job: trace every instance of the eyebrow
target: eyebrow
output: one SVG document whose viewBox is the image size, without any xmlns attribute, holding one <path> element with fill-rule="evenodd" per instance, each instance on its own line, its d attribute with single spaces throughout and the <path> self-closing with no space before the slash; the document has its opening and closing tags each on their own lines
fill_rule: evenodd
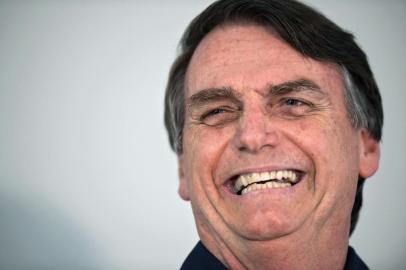
<svg viewBox="0 0 406 270">
<path fill-rule="evenodd" d="M 225 87 L 223 88 L 210 88 L 201 90 L 188 98 L 187 105 L 190 109 L 195 108 L 201 107 L 211 102 L 213 102 L 225 100 L 229 100 L 241 106 L 242 104 L 241 98 L 241 94 L 229 87 Z M 301 79 L 288 81 L 280 84 L 270 86 L 266 94 L 269 95 L 282 95 L 294 92 L 311 91 L 315 93 L 320 94 L 324 96 L 327 95 L 321 89 L 314 81 L 304 78 Z"/>
<path fill-rule="evenodd" d="M 242 103 L 240 99 L 241 94 L 240 94 L 233 89 L 229 88 L 225 87 L 227 88 L 210 88 L 201 90 L 190 97 L 189 96 L 188 101 L 187 103 L 189 108 L 199 107 L 203 106 L 208 103 L 212 102 L 225 100 L 229 100 L 239 105 L 243 104 Z"/>
<path fill-rule="evenodd" d="M 274 95 L 283 95 L 292 92 L 296 92 L 309 91 L 317 93 L 317 94 L 326 95 L 326 93 L 322 91 L 320 87 L 313 81 L 305 78 L 284 82 L 280 84 L 276 85 L 271 85 L 267 94 Z"/>
</svg>

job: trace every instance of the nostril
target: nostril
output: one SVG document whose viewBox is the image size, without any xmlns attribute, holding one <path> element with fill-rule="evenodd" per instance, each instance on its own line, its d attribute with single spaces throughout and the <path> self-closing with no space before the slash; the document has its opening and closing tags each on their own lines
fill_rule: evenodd
<svg viewBox="0 0 406 270">
<path fill-rule="evenodd" d="M 277 136 L 276 132 L 272 132 L 272 134 L 268 133 L 263 133 L 253 134 L 253 136 L 248 138 L 246 137 L 239 138 L 239 141 L 237 141 L 236 145 L 238 149 L 240 152 L 251 153 L 256 153 L 267 147 L 273 147 L 277 145 L 279 141 L 278 134 Z"/>
</svg>

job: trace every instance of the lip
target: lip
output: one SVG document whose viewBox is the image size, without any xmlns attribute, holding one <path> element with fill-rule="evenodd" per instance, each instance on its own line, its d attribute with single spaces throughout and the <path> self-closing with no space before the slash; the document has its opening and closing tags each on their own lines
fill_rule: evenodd
<svg viewBox="0 0 406 270">
<path fill-rule="evenodd" d="M 222 188 L 225 193 L 232 198 L 240 200 L 243 199 L 247 199 L 255 197 L 262 194 L 278 194 L 293 195 L 307 180 L 308 174 L 304 171 L 296 170 L 295 168 L 296 171 L 300 171 L 302 175 L 300 181 L 299 181 L 295 184 L 289 187 L 282 188 L 268 189 L 261 189 L 253 191 L 250 192 L 243 195 L 239 195 L 235 193 L 234 188 L 233 182 L 233 178 L 229 179 L 223 186 Z M 235 180 L 238 175 L 234 176 Z M 259 172 L 263 172 L 265 171 L 261 171 Z"/>
<path fill-rule="evenodd" d="M 306 171 L 302 169 L 297 166 L 289 166 L 283 165 L 285 166 L 271 166 L 263 167 L 249 168 L 237 171 L 237 172 L 232 173 L 230 177 L 227 177 L 223 185 L 228 191 L 234 194 L 234 183 L 239 176 L 241 175 L 254 173 L 258 173 L 274 171 L 278 171 L 289 170 L 297 172 L 300 176 L 300 180 L 289 188 L 285 188 L 283 189 L 288 189 L 292 188 L 301 182 L 306 175 Z M 241 195 L 236 195 L 239 196 Z"/>
<path fill-rule="evenodd" d="M 274 166 L 268 167 L 250 168 L 246 169 L 235 172 L 232 173 L 231 176 L 227 177 L 224 183 L 225 184 L 230 181 L 236 179 L 238 176 L 246 174 L 257 173 L 268 172 L 273 171 L 288 170 L 297 171 L 302 173 L 306 173 L 307 172 L 303 169 L 296 166 L 289 166 L 283 165 L 285 166 Z"/>
</svg>

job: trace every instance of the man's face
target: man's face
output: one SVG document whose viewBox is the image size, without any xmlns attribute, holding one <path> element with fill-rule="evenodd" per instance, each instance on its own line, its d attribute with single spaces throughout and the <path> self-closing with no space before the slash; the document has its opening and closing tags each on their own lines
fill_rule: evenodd
<svg viewBox="0 0 406 270">
<path fill-rule="evenodd" d="M 191 201 L 199 233 L 203 237 L 225 238 L 236 237 L 254 240 L 267 240 L 297 232 L 317 235 L 324 228 L 333 228 L 337 225 L 348 228 L 357 183 L 358 175 L 370 176 L 376 168 L 365 160 L 365 130 L 355 130 L 350 124 L 345 105 L 343 80 L 338 68 L 332 64 L 317 62 L 298 53 L 270 32 L 259 26 L 228 26 L 216 29 L 205 37 L 193 55 L 187 74 L 185 100 L 186 111 L 183 135 L 183 153 L 179 155 L 180 181 L 180 196 Z"/>
</svg>

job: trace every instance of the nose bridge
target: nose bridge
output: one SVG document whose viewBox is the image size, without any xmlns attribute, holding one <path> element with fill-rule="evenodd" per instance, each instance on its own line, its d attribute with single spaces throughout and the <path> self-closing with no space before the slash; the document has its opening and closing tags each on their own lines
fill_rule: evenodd
<svg viewBox="0 0 406 270">
<path fill-rule="evenodd" d="M 272 129 L 271 124 L 271 116 L 257 104 L 256 106 L 252 105 L 244 110 L 239 120 L 238 126 L 235 135 L 235 144 L 237 148 L 241 151 L 250 152 L 255 152 L 259 151 L 262 147 L 267 146 L 274 146 L 277 142 L 277 137 L 276 130 Z"/>
</svg>

